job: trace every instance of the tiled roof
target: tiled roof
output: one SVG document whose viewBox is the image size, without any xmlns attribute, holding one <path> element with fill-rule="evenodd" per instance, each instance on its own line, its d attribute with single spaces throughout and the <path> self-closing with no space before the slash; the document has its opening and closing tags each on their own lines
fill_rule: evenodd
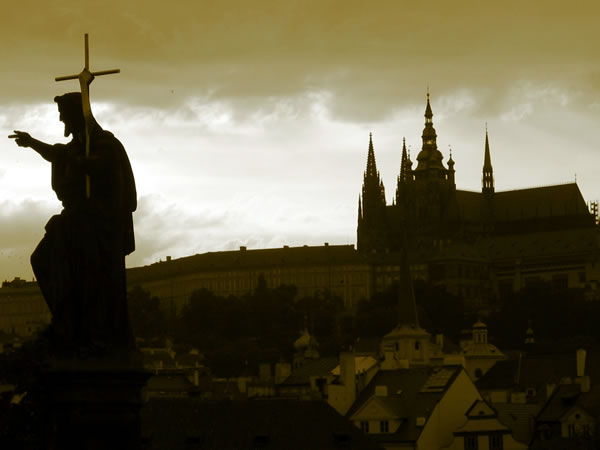
<svg viewBox="0 0 600 450">
<path fill-rule="evenodd" d="M 459 366 L 447 366 L 442 368 L 438 367 L 415 368 L 380 371 L 376 374 L 367 387 L 362 391 L 357 400 L 345 416 L 350 418 L 374 395 L 376 386 L 386 386 L 388 395 L 377 399 L 384 401 L 387 407 L 407 418 L 395 433 L 378 435 L 377 439 L 382 441 L 386 440 L 399 441 L 417 441 L 423 428 L 416 425 L 416 417 L 428 418 L 437 404 L 444 395 L 449 387 L 463 369 Z"/>
<path fill-rule="evenodd" d="M 291 450 L 313 448 L 322 450 L 343 448 L 368 450 L 380 448 L 346 419 L 339 414 L 324 401 L 263 400 L 249 401 L 228 401 L 216 402 L 193 399 L 155 399 L 142 406 L 142 436 L 150 439 L 149 448 L 175 450 L 190 448 L 215 449 L 222 450 L 256 448 L 283 449 Z"/>
<path fill-rule="evenodd" d="M 559 385 L 540 411 L 537 417 L 537 422 L 557 422 L 570 410 L 575 406 L 579 407 L 594 417 L 600 416 L 600 385 L 592 386 L 589 392 L 581 392 L 579 384 Z"/>
<path fill-rule="evenodd" d="M 498 420 L 512 430 L 513 437 L 518 441 L 524 443 L 529 443 L 532 437 L 533 429 L 533 421 L 540 409 L 540 405 L 536 404 L 498 403 L 493 405 L 498 414 Z"/>
<path fill-rule="evenodd" d="M 499 220 L 518 220 L 565 215 L 589 215 L 589 210 L 576 183 L 553 185 L 534 188 L 514 190 L 494 193 L 494 207 L 495 217 Z"/>
<path fill-rule="evenodd" d="M 494 216 L 497 221 L 504 222 L 549 218 L 560 216 L 581 216 L 583 220 L 591 220 L 587 206 L 576 183 L 564 184 L 497 192 L 492 197 Z M 484 197 L 481 192 L 457 190 L 456 194 L 459 216 L 462 220 L 473 221 L 479 221 L 482 217 Z"/>
</svg>

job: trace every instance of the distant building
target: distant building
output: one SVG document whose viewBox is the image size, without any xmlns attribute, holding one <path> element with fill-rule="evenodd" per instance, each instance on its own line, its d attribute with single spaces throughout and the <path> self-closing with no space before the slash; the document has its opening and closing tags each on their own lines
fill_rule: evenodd
<svg viewBox="0 0 600 450">
<path fill-rule="evenodd" d="M 465 299 L 473 309 L 487 308 L 491 300 L 503 293 L 515 291 L 547 281 L 558 288 L 575 287 L 585 288 L 589 297 L 597 298 L 600 275 L 600 244 L 596 213 L 590 213 L 576 183 L 500 192 L 496 192 L 488 134 L 486 129 L 481 193 L 456 189 L 454 161 L 451 154 L 445 166 L 442 153 L 437 149 L 437 133 L 433 126 L 433 115 L 428 93 L 421 150 L 414 168 L 404 143 L 393 205 L 386 205 L 385 189 L 376 165 L 373 142 L 370 136 L 367 162 L 358 209 L 357 250 L 365 255 L 382 254 L 381 261 L 390 261 L 406 245 L 411 267 L 423 272 L 424 277 Z"/>
<path fill-rule="evenodd" d="M 561 384 L 554 389 L 536 417 L 534 435 L 530 448 L 535 449 L 558 448 L 581 449 L 597 449 L 600 445 L 600 434 L 598 425 L 600 424 L 600 386 L 592 383 L 596 380 L 586 373 L 586 350 L 580 349 L 577 353 L 577 359 L 576 376 L 572 379 L 563 379 Z"/>
<path fill-rule="evenodd" d="M 427 280 L 466 300 L 467 307 L 484 313 L 493 307 L 493 301 L 502 295 L 547 282 L 558 288 L 583 288 L 590 299 L 600 297 L 600 237 L 596 206 L 591 213 L 576 183 L 497 192 L 491 158 L 490 140 L 486 129 L 483 163 L 481 193 L 456 189 L 455 164 L 451 154 L 447 162 L 437 147 L 437 134 L 433 124 L 433 114 L 428 94 L 421 148 L 414 167 L 404 142 L 400 158 L 400 172 L 392 205 L 387 205 L 384 186 L 377 168 L 372 135 L 369 140 L 367 163 L 358 205 L 357 250 L 350 245 L 335 245 L 253 250 L 241 246 L 239 251 L 213 252 L 176 259 L 128 270 L 129 284 L 142 286 L 178 311 L 195 289 L 206 288 L 221 296 L 246 294 L 256 288 L 259 276 L 264 275 L 268 288 L 288 284 L 297 286 L 299 297 L 327 291 L 342 298 L 346 307 L 351 308 L 362 299 L 369 299 L 373 293 L 385 289 L 400 279 L 401 248 L 406 248 L 412 279 Z"/>
<path fill-rule="evenodd" d="M 326 245 L 319 247 L 287 247 L 276 249 L 249 250 L 242 246 L 239 251 L 213 252 L 176 259 L 127 270 L 128 283 L 130 287 L 139 285 L 160 299 L 175 311 L 179 311 L 187 302 L 194 291 L 202 288 L 207 289 L 220 296 L 236 295 L 240 296 L 251 292 L 257 288 L 260 277 L 264 277 L 267 287 L 274 288 L 283 285 L 293 285 L 297 287 L 299 297 L 328 292 L 343 299 L 345 305 L 350 308 L 361 300 L 370 298 L 372 291 L 372 279 L 371 268 L 366 259 L 357 253 L 352 245 Z"/>
<path fill-rule="evenodd" d="M 0 290 L 0 331 L 9 334 L 13 334 L 22 337 L 30 337 L 36 334 L 40 330 L 46 327 L 51 322 L 51 315 L 46 303 L 36 282 L 28 282 L 17 277 L 12 281 L 4 281 Z"/>
<path fill-rule="evenodd" d="M 462 354 L 465 360 L 465 368 L 470 377 L 475 381 L 479 379 L 499 361 L 506 359 L 505 355 L 494 345 L 488 342 L 488 333 L 487 326 L 480 320 L 473 325 L 472 332 L 472 336 L 471 340 L 462 343 Z"/>
<path fill-rule="evenodd" d="M 513 435 L 513 431 L 499 420 L 498 412 L 489 404 L 483 400 L 476 400 L 465 413 L 465 422 L 453 432 L 454 438 L 453 443 L 443 448 L 449 450 L 469 450 L 473 449 L 482 450 L 524 450 L 528 448 L 528 441 L 524 442 L 518 441 Z"/>
<path fill-rule="evenodd" d="M 371 437 L 384 448 L 404 448 L 439 449 L 452 443 L 454 438 L 453 434 L 464 422 L 464 414 L 473 403 L 481 398 L 474 384 L 461 366 L 446 366 L 444 367 L 427 367 L 379 371 L 359 396 L 346 416 L 358 428 Z"/>
</svg>

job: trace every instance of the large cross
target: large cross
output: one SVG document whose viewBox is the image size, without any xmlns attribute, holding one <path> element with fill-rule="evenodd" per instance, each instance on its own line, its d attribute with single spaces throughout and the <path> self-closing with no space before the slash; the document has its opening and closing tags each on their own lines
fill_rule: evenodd
<svg viewBox="0 0 600 450">
<path fill-rule="evenodd" d="M 66 76 L 56 77 L 54 81 L 60 81 L 78 79 L 80 84 L 82 100 L 82 105 L 85 122 L 85 156 L 89 158 L 90 148 L 90 129 L 93 117 L 91 109 L 89 94 L 89 87 L 95 76 L 119 73 L 119 69 L 91 72 L 89 68 L 89 45 L 88 36 L 87 32 L 84 36 L 84 53 L 85 51 L 84 61 L 85 65 L 83 70 L 79 74 Z M 89 175 L 86 175 L 86 197 L 90 199 L 90 180 Z"/>
</svg>

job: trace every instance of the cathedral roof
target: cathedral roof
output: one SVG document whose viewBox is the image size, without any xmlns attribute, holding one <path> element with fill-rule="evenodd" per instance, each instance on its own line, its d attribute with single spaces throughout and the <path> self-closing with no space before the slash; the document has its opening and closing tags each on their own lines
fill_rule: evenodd
<svg viewBox="0 0 600 450">
<path fill-rule="evenodd" d="M 554 185 L 525 189 L 497 192 L 494 197 L 494 212 L 497 220 L 518 220 L 543 217 L 549 217 L 567 215 L 589 214 L 586 203 L 576 183 L 568 183 L 570 184 Z"/>
<path fill-rule="evenodd" d="M 497 192 L 493 195 L 492 204 L 496 222 L 508 222 L 547 218 L 555 218 L 561 216 L 589 216 L 589 220 L 592 220 L 586 203 L 576 183 L 564 184 Z M 459 216 L 462 220 L 477 221 L 481 219 L 484 208 L 484 197 L 480 192 L 457 190 L 456 197 Z"/>
</svg>

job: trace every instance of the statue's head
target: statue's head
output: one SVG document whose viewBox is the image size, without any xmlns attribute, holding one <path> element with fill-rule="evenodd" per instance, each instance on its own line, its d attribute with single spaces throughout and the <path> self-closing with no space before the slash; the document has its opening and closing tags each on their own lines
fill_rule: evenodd
<svg viewBox="0 0 600 450">
<path fill-rule="evenodd" d="M 83 135 L 85 132 L 85 122 L 83 112 L 81 92 L 72 92 L 57 96 L 53 99 L 57 103 L 61 121 L 63 122 L 65 127 L 64 132 L 64 136 L 67 137 L 71 134 L 75 135 Z"/>
</svg>

